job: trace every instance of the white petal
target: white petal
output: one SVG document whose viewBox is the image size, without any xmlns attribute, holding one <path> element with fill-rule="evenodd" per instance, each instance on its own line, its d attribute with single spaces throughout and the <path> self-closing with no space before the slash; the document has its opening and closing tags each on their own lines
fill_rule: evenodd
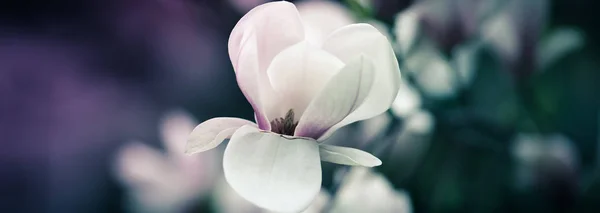
<svg viewBox="0 0 600 213">
<path fill-rule="evenodd" d="M 306 209 L 318 194 L 321 184 L 321 171 L 317 141 L 300 138 L 286 138 L 277 134 L 261 132 L 256 128 L 249 126 L 243 126 L 233 135 L 224 153 L 223 166 L 226 179 L 233 189 L 243 198 L 261 207 L 272 211 L 283 212 L 298 212 Z"/>
<path fill-rule="evenodd" d="M 375 77 L 372 89 L 361 106 L 339 123 L 330 129 L 322 138 L 326 138 L 337 129 L 350 123 L 361 120 L 373 117 L 384 112 L 389 108 L 396 96 L 400 82 L 400 73 L 397 59 L 391 46 L 387 38 L 383 35 L 375 28 L 367 24 L 353 24 L 339 29 L 332 33 L 323 45 L 323 49 L 331 53 L 347 63 L 362 54 L 373 60 L 375 67 Z"/>
<path fill-rule="evenodd" d="M 284 50 L 274 58 L 272 63 L 267 72 L 272 86 L 277 96 L 270 100 L 275 100 L 266 106 L 267 111 L 267 116 L 272 119 L 282 117 L 291 109 L 293 109 L 298 120 L 311 101 L 323 88 L 327 83 L 331 77 L 335 75 L 340 69 L 344 67 L 344 63 L 329 53 L 311 46 L 306 42 L 301 42 Z"/>
<path fill-rule="evenodd" d="M 217 146 L 226 139 L 230 138 L 233 133 L 239 128 L 245 125 L 255 125 L 250 121 L 246 120 L 237 118 L 220 117 L 211 119 L 204 122 L 195 127 L 193 131 L 189 135 L 185 149 L 185 153 L 189 155 L 192 154 L 206 151 L 216 147 Z"/>
<path fill-rule="evenodd" d="M 329 145 L 321 144 L 319 147 L 320 156 L 322 161 L 324 161 L 339 164 L 355 166 L 359 166 L 372 167 L 381 165 L 381 160 L 371 154 L 358 149 Z"/>
<path fill-rule="evenodd" d="M 261 129 L 270 130 L 269 118 L 265 116 L 263 103 L 268 102 L 272 92 L 266 73 L 267 68 L 275 56 L 284 49 L 303 40 L 304 38 L 304 30 L 298 13 L 294 5 L 288 2 L 282 1 L 277 1 L 261 5 L 253 9 L 244 16 L 240 20 L 233 29 L 228 42 L 229 50 L 229 55 L 236 73 L 237 82 L 240 88 L 256 112 L 257 122 Z"/>
<path fill-rule="evenodd" d="M 340 72 L 333 77 L 316 97 L 312 101 L 300 119 L 296 128 L 294 135 L 303 137 L 307 137 L 317 139 L 333 126 L 345 118 L 362 104 L 373 86 L 374 64 L 362 54 L 355 60 L 346 65 Z"/>
</svg>

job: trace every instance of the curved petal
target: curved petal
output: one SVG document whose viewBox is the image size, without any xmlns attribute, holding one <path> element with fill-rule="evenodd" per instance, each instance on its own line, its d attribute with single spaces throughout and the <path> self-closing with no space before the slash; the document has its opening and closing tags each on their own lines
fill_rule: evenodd
<svg viewBox="0 0 600 213">
<path fill-rule="evenodd" d="M 267 71 L 271 85 L 277 96 L 277 97 L 270 99 L 274 101 L 266 105 L 267 116 L 272 119 L 284 116 L 292 108 L 297 116 L 301 115 L 312 100 L 327 83 L 331 77 L 337 73 L 345 64 L 329 53 L 317 48 L 312 47 L 308 42 L 301 42 L 284 50 L 274 58 Z"/>
<path fill-rule="evenodd" d="M 263 102 L 266 102 L 263 99 L 270 97 L 272 93 L 272 89 L 267 78 L 266 73 L 261 73 L 258 66 L 257 46 L 256 39 L 251 39 L 247 42 L 245 42 L 244 46 L 240 52 L 240 64 L 244 64 L 244 70 L 236 73 L 236 80 L 242 92 L 253 108 L 255 112 L 256 121 L 259 127 L 264 130 L 270 130 L 270 125 L 269 120 L 264 112 Z M 252 38 L 256 36 L 255 33 L 251 33 Z"/>
<path fill-rule="evenodd" d="M 317 139 L 330 128 L 345 118 L 362 104 L 373 86 L 374 70 L 374 66 L 370 59 L 367 59 L 364 55 L 360 55 L 357 59 L 351 62 L 332 78 L 316 97 L 313 99 L 300 119 L 295 131 L 295 136 L 306 137 Z"/>
<path fill-rule="evenodd" d="M 243 17 L 238 22 L 232 31 L 228 42 L 229 54 L 237 79 L 238 85 L 254 109 L 257 115 L 257 122 L 260 128 L 266 130 L 270 130 L 269 120 L 264 111 L 263 102 L 267 101 L 271 94 L 271 90 L 266 73 L 267 68 L 275 56 L 284 49 L 303 40 L 304 40 L 304 31 L 300 17 L 295 6 L 291 3 L 283 1 L 277 1 L 258 6 L 250 11 Z"/>
<path fill-rule="evenodd" d="M 390 107 L 398 92 L 400 81 L 400 75 L 398 63 L 392 47 L 387 38 L 383 35 L 375 28 L 367 24 L 353 24 L 339 29 L 330 35 L 323 45 L 323 49 L 331 53 L 339 58 L 344 62 L 350 61 L 359 55 L 363 54 L 372 59 L 375 66 L 375 77 L 372 89 L 363 104 L 347 117 L 328 131 L 321 139 L 326 138 L 337 129 L 353 122 L 373 117 L 386 111 Z"/>
<path fill-rule="evenodd" d="M 195 127 L 188 137 L 187 142 L 185 149 L 185 154 L 189 155 L 209 150 L 217 146 L 226 139 L 230 138 L 233 133 L 239 128 L 245 125 L 253 125 L 255 124 L 247 120 L 236 118 L 220 117 L 222 118 L 216 118 L 210 119 L 202 123 Z"/>
<path fill-rule="evenodd" d="M 355 166 L 360 166 L 371 167 L 378 166 L 382 164 L 381 160 L 371 154 L 358 149 L 329 145 L 322 144 L 318 146 L 321 159 L 323 161 L 339 164 Z"/>
<path fill-rule="evenodd" d="M 277 134 L 261 132 L 256 128 L 249 126 L 244 126 L 234 133 L 224 153 L 223 165 L 225 177 L 230 186 L 243 198 L 265 209 L 278 212 L 299 212 L 308 207 L 318 194 L 321 184 L 321 171 L 317 141 L 298 138 L 289 139 Z"/>
<path fill-rule="evenodd" d="M 272 59 L 276 55 L 282 50 L 294 44 L 304 40 L 304 31 L 301 19 L 296 8 L 292 3 L 285 1 L 275 1 L 258 6 L 251 10 L 239 20 L 233 29 L 228 42 L 229 54 L 236 73 L 245 67 L 239 65 L 240 53 L 246 41 L 255 40 L 260 48 L 257 51 L 258 61 L 260 70 L 266 70 Z M 251 36 L 252 32 L 257 35 L 255 37 Z"/>
</svg>

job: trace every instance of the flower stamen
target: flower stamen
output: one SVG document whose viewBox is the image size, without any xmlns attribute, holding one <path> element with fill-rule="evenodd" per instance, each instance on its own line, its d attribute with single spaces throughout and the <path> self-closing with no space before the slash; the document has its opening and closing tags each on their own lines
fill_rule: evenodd
<svg viewBox="0 0 600 213">
<path fill-rule="evenodd" d="M 271 122 L 271 131 L 279 134 L 293 136 L 295 129 L 298 124 L 298 122 L 294 122 L 294 112 L 291 108 L 283 118 L 277 118 L 272 121 Z"/>
</svg>

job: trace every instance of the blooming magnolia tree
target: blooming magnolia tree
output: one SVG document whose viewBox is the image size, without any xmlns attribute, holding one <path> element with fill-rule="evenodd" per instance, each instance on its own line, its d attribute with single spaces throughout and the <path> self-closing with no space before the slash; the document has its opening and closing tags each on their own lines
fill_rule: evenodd
<svg viewBox="0 0 600 213">
<path fill-rule="evenodd" d="M 347 165 L 371 167 L 381 165 L 381 160 L 362 150 L 323 144 L 325 140 L 338 129 L 351 123 L 376 116 L 389 109 L 399 89 L 400 77 L 398 63 L 391 45 L 385 36 L 369 24 L 353 24 L 337 29 L 319 43 L 306 37 L 304 23 L 293 4 L 285 1 L 262 4 L 248 12 L 234 27 L 229 40 L 229 55 L 235 71 L 238 85 L 254 109 L 256 122 L 235 118 L 216 118 L 205 121 L 196 127 L 189 137 L 185 152 L 190 155 L 214 148 L 226 139 L 231 139 L 224 153 L 223 166 L 226 180 L 240 196 L 265 209 L 281 212 L 297 212 L 307 208 L 317 195 L 321 186 L 321 161 Z"/>
</svg>

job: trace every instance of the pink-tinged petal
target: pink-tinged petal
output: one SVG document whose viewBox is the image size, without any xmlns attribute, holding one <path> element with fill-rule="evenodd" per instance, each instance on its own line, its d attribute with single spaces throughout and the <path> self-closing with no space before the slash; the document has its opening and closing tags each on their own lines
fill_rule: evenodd
<svg viewBox="0 0 600 213">
<path fill-rule="evenodd" d="M 318 194 L 321 184 L 321 168 L 317 141 L 301 138 L 287 138 L 277 134 L 262 132 L 251 126 L 243 126 L 233 135 L 224 153 L 223 165 L 225 177 L 230 186 L 242 197 L 260 207 L 277 212 L 300 212 L 308 207 Z"/>
<path fill-rule="evenodd" d="M 270 104 L 265 104 L 267 115 L 270 119 L 282 117 L 292 108 L 298 120 L 310 102 L 337 72 L 344 67 L 344 63 L 329 53 L 317 48 L 313 47 L 307 42 L 301 42 L 284 50 L 273 59 L 272 63 L 267 72 L 272 86 L 276 96 Z"/>
<path fill-rule="evenodd" d="M 263 102 L 269 102 L 269 98 L 273 96 L 271 87 L 266 74 L 266 70 L 274 57 L 285 48 L 304 40 L 304 31 L 301 20 L 295 6 L 291 3 L 283 1 L 277 1 L 258 6 L 250 11 L 243 17 L 240 20 L 233 29 L 228 42 L 229 50 L 229 55 L 236 73 L 238 85 L 254 109 L 257 115 L 257 122 L 260 128 L 264 130 L 270 130 L 269 118 L 264 114 Z"/>
<path fill-rule="evenodd" d="M 160 130 L 162 141 L 170 155 L 178 156 L 179 155 L 184 155 L 186 143 L 187 143 L 188 135 L 192 132 L 194 128 L 198 123 L 187 113 L 183 111 L 175 110 L 168 113 L 164 116 L 160 125 Z"/>
<path fill-rule="evenodd" d="M 266 98 L 272 97 L 272 88 L 265 73 L 260 72 L 258 65 L 257 46 L 256 39 L 252 38 L 256 36 L 256 34 L 251 32 L 249 41 L 244 43 L 242 50 L 239 55 L 240 63 L 244 65 L 243 71 L 236 73 L 236 80 L 242 92 L 253 108 L 255 112 L 256 121 L 259 127 L 264 130 L 270 130 L 270 125 L 269 120 L 264 112 L 264 104 L 268 99 Z"/>
<path fill-rule="evenodd" d="M 294 44 L 304 40 L 304 31 L 300 17 L 296 8 L 292 3 L 284 1 L 277 1 L 260 5 L 251 10 L 240 19 L 232 31 L 228 42 L 230 58 L 236 72 L 243 71 L 244 66 L 240 65 L 240 53 L 243 48 L 244 43 L 254 39 L 259 47 L 257 50 L 259 69 L 263 71 L 267 68 L 273 58 L 282 50 Z M 257 36 L 250 36 L 251 32 Z"/>
<path fill-rule="evenodd" d="M 352 148 L 321 144 L 319 147 L 320 156 L 322 161 L 330 162 L 333 163 L 353 166 L 357 166 L 372 167 L 381 165 L 381 160 L 371 154 L 361 150 Z"/>
<path fill-rule="evenodd" d="M 171 164 L 166 157 L 163 156 L 159 151 L 140 142 L 130 142 L 120 149 L 116 157 L 116 173 L 119 180 L 131 187 L 135 187 L 141 183 L 150 183 L 151 185 L 162 184 L 166 183 L 169 179 L 169 176 L 163 174 L 171 174 L 174 170 Z"/>
<path fill-rule="evenodd" d="M 392 47 L 386 37 L 375 28 L 367 24 L 354 24 L 342 28 L 332 33 L 323 45 L 323 49 L 333 54 L 345 62 L 351 61 L 353 59 L 362 54 L 373 60 L 375 77 L 372 89 L 361 106 L 339 123 L 330 129 L 321 139 L 326 138 L 337 129 L 353 122 L 373 117 L 386 111 L 391 105 L 399 89 L 400 81 L 400 73 L 398 63 Z"/>
<path fill-rule="evenodd" d="M 245 125 L 256 125 L 250 121 L 242 119 L 236 118 L 220 117 L 222 118 L 214 118 L 206 121 L 196 126 L 189 136 L 187 142 L 185 149 L 185 154 L 191 155 L 192 154 L 206 151 L 214 148 L 226 139 L 230 138 L 235 131 L 241 127 Z"/>
<path fill-rule="evenodd" d="M 317 139 L 330 128 L 345 118 L 362 104 L 373 87 L 374 77 L 374 66 L 371 60 L 362 55 L 357 58 L 348 64 L 332 78 L 316 97 L 312 101 L 300 119 L 295 131 L 295 136 L 307 137 Z"/>
</svg>

